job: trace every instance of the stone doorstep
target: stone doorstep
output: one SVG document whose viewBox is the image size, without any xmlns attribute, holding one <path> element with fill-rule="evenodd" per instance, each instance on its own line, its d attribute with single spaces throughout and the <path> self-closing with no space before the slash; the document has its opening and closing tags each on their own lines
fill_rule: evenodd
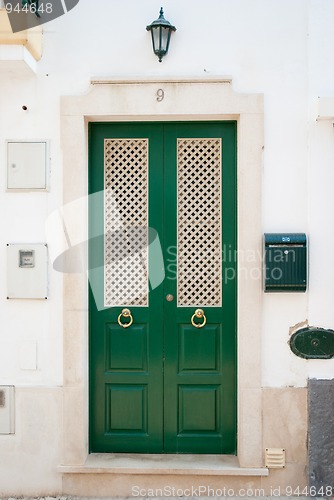
<svg viewBox="0 0 334 500">
<path fill-rule="evenodd" d="M 268 476 L 269 472 L 267 468 L 255 467 L 248 468 L 240 467 L 236 456 L 223 455 L 166 455 L 126 454 L 90 454 L 84 464 L 80 465 L 61 465 L 57 467 L 57 471 L 63 474 L 139 474 L 194 475 L 244 476 Z"/>
</svg>

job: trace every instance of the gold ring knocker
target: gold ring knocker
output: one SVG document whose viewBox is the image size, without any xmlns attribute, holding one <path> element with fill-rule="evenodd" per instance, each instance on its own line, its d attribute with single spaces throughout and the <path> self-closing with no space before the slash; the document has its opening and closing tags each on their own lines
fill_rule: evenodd
<svg viewBox="0 0 334 500">
<path fill-rule="evenodd" d="M 191 322 L 194 327 L 198 328 L 202 328 L 206 323 L 206 317 L 203 310 L 201 309 L 196 309 L 196 310 L 191 319 Z M 195 318 L 199 318 L 199 319 L 203 318 L 203 319 L 202 323 L 195 323 Z"/>
<path fill-rule="evenodd" d="M 118 319 L 118 324 L 124 328 L 128 328 L 133 322 L 133 318 L 129 309 L 126 308 L 122 310 L 121 314 L 119 314 Z M 131 320 L 128 322 L 122 323 L 121 319 L 122 317 L 128 318 Z"/>
</svg>

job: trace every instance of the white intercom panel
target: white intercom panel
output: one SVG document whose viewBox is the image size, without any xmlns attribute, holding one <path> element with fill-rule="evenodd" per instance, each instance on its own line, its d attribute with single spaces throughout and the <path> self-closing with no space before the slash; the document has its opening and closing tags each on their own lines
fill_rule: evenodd
<svg viewBox="0 0 334 500">
<path fill-rule="evenodd" d="M 35 142 L 13 141 L 7 141 L 7 190 L 47 190 L 47 164 L 48 157 L 46 141 Z"/>
<path fill-rule="evenodd" d="M 7 244 L 7 299 L 48 299 L 47 261 L 47 245 L 42 243 L 32 244 L 29 243 L 21 244 Z"/>
</svg>

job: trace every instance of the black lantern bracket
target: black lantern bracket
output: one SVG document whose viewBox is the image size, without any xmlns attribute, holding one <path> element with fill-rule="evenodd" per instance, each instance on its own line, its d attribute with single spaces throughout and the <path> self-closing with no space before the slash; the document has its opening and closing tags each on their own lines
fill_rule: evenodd
<svg viewBox="0 0 334 500">
<path fill-rule="evenodd" d="M 177 29 L 172 24 L 164 18 L 163 8 L 161 6 L 159 18 L 154 21 L 146 27 L 146 30 L 151 32 L 153 51 L 158 57 L 160 63 L 163 57 L 167 54 L 169 48 L 171 33 Z"/>
</svg>

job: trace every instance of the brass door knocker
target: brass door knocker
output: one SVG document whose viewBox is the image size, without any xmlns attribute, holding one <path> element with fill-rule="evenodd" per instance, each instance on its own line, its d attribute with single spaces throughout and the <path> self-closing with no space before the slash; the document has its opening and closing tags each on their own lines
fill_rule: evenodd
<svg viewBox="0 0 334 500">
<path fill-rule="evenodd" d="M 118 324 L 124 328 L 127 328 L 131 326 L 133 322 L 133 318 L 129 309 L 125 308 L 124 308 L 121 313 L 118 317 Z M 127 318 L 129 318 L 129 321 L 123 323 L 121 320 L 122 317 Z"/>
<path fill-rule="evenodd" d="M 203 310 L 201 309 L 196 309 L 196 310 L 191 319 L 191 322 L 194 327 L 198 328 L 202 328 L 206 323 L 206 317 Z M 201 318 L 203 319 L 202 323 L 198 322 L 195 322 L 195 318 L 201 319 Z"/>
</svg>

